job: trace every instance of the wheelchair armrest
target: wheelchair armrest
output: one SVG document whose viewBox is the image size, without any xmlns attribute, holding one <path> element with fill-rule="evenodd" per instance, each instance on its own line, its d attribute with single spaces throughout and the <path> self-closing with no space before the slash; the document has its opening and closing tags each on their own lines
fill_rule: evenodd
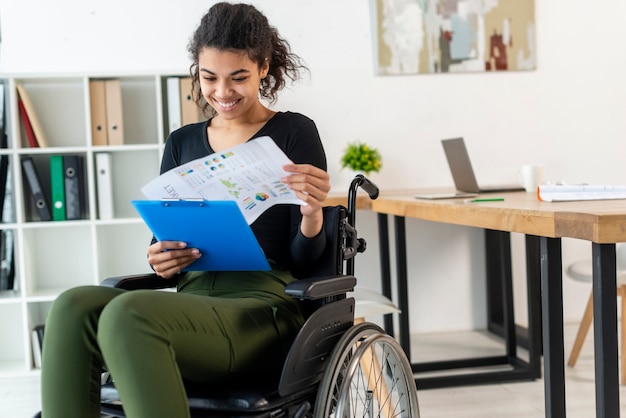
<svg viewBox="0 0 626 418">
<path fill-rule="evenodd" d="M 315 300 L 327 297 L 333 296 L 352 291 L 357 281 L 356 277 L 349 275 L 336 275 L 332 276 L 319 277 L 300 279 L 292 282 L 287 285 L 285 290 L 286 294 L 297 299 L 302 299 Z"/>
<path fill-rule="evenodd" d="M 122 276 L 118 276 L 105 279 L 99 285 L 104 286 L 118 288 L 129 290 L 146 289 L 163 289 L 177 286 L 177 278 L 167 279 L 162 278 L 153 273 L 147 273 L 145 274 L 141 274 Z"/>
<path fill-rule="evenodd" d="M 309 278 L 297 280 L 287 285 L 285 290 L 286 294 L 298 299 L 304 299 L 315 300 L 327 297 L 333 296 L 352 291 L 357 281 L 355 277 L 350 275 L 336 275 L 329 276 Z M 100 285 L 104 286 L 124 289 L 128 290 L 145 289 L 161 289 L 175 287 L 177 283 L 177 279 L 164 279 L 153 273 L 111 277 L 102 281 Z"/>
</svg>

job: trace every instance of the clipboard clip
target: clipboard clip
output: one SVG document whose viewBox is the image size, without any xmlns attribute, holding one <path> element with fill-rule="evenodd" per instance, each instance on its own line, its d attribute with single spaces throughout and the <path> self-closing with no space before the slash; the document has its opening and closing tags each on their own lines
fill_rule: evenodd
<svg viewBox="0 0 626 418">
<path fill-rule="evenodd" d="M 168 206 L 171 204 L 169 203 L 178 202 L 201 203 L 200 204 L 202 207 L 202 203 L 206 200 L 202 198 L 197 198 L 193 197 L 195 198 L 163 198 L 162 197 L 161 202 L 164 206 Z"/>
</svg>

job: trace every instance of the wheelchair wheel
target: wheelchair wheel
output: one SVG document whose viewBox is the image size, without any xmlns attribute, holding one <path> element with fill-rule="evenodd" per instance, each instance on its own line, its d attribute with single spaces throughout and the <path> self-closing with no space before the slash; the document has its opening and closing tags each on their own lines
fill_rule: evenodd
<svg viewBox="0 0 626 418">
<path fill-rule="evenodd" d="M 336 345 L 320 383 L 313 415 L 316 418 L 382 417 L 387 418 L 397 417 L 412 418 L 419 418 L 417 392 L 410 364 L 404 352 L 396 340 L 389 336 L 377 325 L 367 322 L 356 325 L 347 331 Z"/>
</svg>

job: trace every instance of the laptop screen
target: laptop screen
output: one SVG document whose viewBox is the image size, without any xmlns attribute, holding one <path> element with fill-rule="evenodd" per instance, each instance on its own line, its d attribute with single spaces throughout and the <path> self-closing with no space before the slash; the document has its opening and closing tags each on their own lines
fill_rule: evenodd
<svg viewBox="0 0 626 418">
<path fill-rule="evenodd" d="M 442 143 L 455 186 L 457 190 L 465 192 L 479 193 L 480 189 L 474 173 L 468 153 L 463 138 L 454 138 L 452 139 L 443 139 Z"/>
</svg>

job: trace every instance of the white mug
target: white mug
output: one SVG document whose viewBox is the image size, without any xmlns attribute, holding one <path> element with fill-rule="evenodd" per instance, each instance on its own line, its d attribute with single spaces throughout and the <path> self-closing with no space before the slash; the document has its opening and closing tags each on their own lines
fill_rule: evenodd
<svg viewBox="0 0 626 418">
<path fill-rule="evenodd" d="M 526 192 L 536 192 L 539 185 L 543 183 L 544 179 L 544 169 L 543 165 L 531 164 L 525 164 L 518 170 L 516 175 L 518 183 L 523 186 Z"/>
</svg>

